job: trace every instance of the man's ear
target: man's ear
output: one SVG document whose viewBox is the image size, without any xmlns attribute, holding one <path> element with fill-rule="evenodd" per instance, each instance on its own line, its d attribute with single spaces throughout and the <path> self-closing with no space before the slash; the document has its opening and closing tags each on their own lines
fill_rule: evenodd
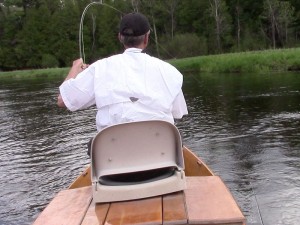
<svg viewBox="0 0 300 225">
<path fill-rule="evenodd" d="M 144 45 L 147 46 L 149 41 L 149 34 L 146 34 L 144 37 Z"/>
<path fill-rule="evenodd" d="M 120 42 L 122 42 L 121 39 L 121 35 L 122 34 L 118 33 L 118 38 Z"/>
</svg>

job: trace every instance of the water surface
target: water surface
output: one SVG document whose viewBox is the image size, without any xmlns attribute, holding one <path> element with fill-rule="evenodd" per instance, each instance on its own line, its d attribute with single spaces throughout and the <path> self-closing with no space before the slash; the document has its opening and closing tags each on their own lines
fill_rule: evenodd
<svg viewBox="0 0 300 225">
<path fill-rule="evenodd" d="M 183 137 L 184 143 L 205 161 L 217 175 L 221 176 L 232 192 L 247 219 L 247 224 L 283 225 L 298 225 L 300 220 L 300 138 L 300 75 L 290 73 L 286 74 L 255 75 L 185 74 L 184 90 L 190 114 L 177 123 Z M 10 79 L 0 80 L 0 225 L 31 224 L 57 192 L 67 187 L 89 162 L 86 152 L 86 143 L 90 137 L 96 134 L 95 117 L 96 112 L 94 108 L 74 113 L 55 107 L 58 87 L 63 78 L 40 78 L 38 79 Z"/>
</svg>

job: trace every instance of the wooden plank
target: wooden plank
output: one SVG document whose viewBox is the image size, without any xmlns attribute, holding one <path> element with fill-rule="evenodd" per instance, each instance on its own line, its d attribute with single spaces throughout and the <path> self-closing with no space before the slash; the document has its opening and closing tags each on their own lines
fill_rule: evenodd
<svg viewBox="0 0 300 225">
<path fill-rule="evenodd" d="M 100 225 L 104 224 L 110 205 L 111 204 L 107 203 L 95 204 L 95 202 L 92 202 L 83 220 L 81 225 Z"/>
<path fill-rule="evenodd" d="M 127 225 L 131 224 L 147 225 L 151 225 L 162 224 L 162 197 L 154 197 L 152 198 L 142 199 L 138 200 L 122 202 L 116 202 L 111 204 L 106 220 L 106 224 L 110 224 Z"/>
<path fill-rule="evenodd" d="M 212 171 L 208 168 L 206 164 L 190 150 L 186 147 L 184 145 L 183 149 L 183 153 L 185 165 L 185 175 L 188 176 L 212 176 L 214 175 Z"/>
<path fill-rule="evenodd" d="M 185 205 L 185 200 L 184 196 L 183 191 L 179 192 L 178 192 L 166 195 L 163 196 L 163 224 L 187 224 L 187 217 Z"/>
<path fill-rule="evenodd" d="M 233 197 L 225 185 L 222 181 L 219 176 L 209 176 L 205 177 L 187 177 L 187 189 L 183 192 L 185 192 L 186 201 L 188 217 L 188 223 L 191 224 L 238 224 L 243 225 L 241 224 L 245 223 L 245 218 L 240 210 Z"/>
<path fill-rule="evenodd" d="M 83 218 L 91 202 L 92 196 L 91 187 L 86 187 L 82 188 L 68 190 L 64 190 L 58 193 L 54 199 L 50 203 L 40 215 L 32 225 L 58 225 L 56 224 L 65 225 L 70 225 L 70 224 L 74 225 L 81 224 Z"/>
<path fill-rule="evenodd" d="M 92 182 L 91 184 L 91 168 L 89 165 L 75 180 L 69 187 L 69 189 L 79 188 L 89 186 L 91 186 Z"/>
</svg>

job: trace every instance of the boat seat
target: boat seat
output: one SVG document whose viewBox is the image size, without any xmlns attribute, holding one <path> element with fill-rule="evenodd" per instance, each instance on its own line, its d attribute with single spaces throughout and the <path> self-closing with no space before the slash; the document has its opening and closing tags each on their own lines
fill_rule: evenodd
<svg viewBox="0 0 300 225">
<path fill-rule="evenodd" d="M 172 124 L 167 121 L 144 121 L 120 124 L 108 127 L 99 132 L 94 138 L 92 142 L 91 153 L 91 169 L 93 196 L 94 202 L 110 202 L 144 198 L 180 191 L 186 188 L 181 137 L 177 128 Z"/>
</svg>

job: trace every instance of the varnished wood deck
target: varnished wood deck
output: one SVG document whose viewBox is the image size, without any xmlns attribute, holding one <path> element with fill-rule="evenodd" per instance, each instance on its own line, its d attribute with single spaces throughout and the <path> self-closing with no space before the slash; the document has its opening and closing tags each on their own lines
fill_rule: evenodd
<svg viewBox="0 0 300 225">
<path fill-rule="evenodd" d="M 137 224 L 141 225 L 170 224 L 203 224 L 240 225 L 245 224 L 245 219 L 231 194 L 218 176 L 197 176 L 193 177 L 187 177 L 187 189 L 181 192 L 174 193 L 151 198 L 122 202 L 95 204 L 92 200 L 91 186 L 61 191 L 35 221 L 34 225 L 55 225 L 59 224 L 70 225 L 92 225 Z"/>
</svg>

